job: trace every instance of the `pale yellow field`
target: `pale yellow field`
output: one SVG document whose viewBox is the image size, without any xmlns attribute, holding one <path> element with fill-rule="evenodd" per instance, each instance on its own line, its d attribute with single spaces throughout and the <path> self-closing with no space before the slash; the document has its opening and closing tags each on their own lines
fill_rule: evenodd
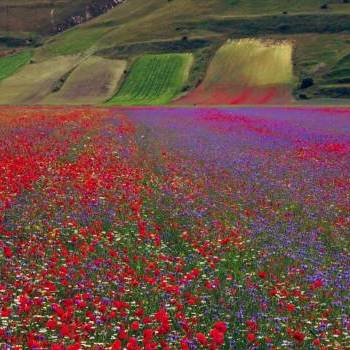
<svg viewBox="0 0 350 350">
<path fill-rule="evenodd" d="M 59 91 L 48 96 L 41 102 L 44 104 L 73 104 L 77 105 L 100 104 L 112 97 L 116 90 L 119 82 L 127 65 L 127 61 L 119 60 L 106 59 L 96 56 L 91 56 L 84 61 L 72 72 L 67 80 Z"/>
<path fill-rule="evenodd" d="M 182 98 L 178 102 L 181 104 L 251 104 L 284 104 L 289 103 L 293 100 L 291 92 L 295 79 L 293 75 L 293 63 L 292 59 L 293 51 L 293 42 L 252 39 L 241 39 L 239 40 L 229 40 L 217 51 L 209 66 L 207 73 L 203 82 L 199 87 Z"/>
<path fill-rule="evenodd" d="M 51 93 L 58 81 L 78 64 L 79 60 L 79 56 L 59 56 L 43 62 L 29 64 L 25 66 L 12 76 L 0 82 L 0 104 L 39 104 L 47 95 Z"/>
<path fill-rule="evenodd" d="M 230 84 L 243 86 L 256 87 L 272 85 L 287 85 L 293 83 L 293 70 L 292 57 L 293 47 L 291 43 L 287 42 L 276 42 L 262 41 L 255 39 L 243 39 L 229 41 L 219 49 L 209 67 L 206 78 L 204 82 L 204 87 L 208 87 L 213 84 Z"/>
</svg>

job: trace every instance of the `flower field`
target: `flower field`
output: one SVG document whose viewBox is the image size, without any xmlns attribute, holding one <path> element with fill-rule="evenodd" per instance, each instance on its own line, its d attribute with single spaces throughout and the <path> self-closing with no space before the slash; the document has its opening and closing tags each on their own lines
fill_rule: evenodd
<svg viewBox="0 0 350 350">
<path fill-rule="evenodd" d="M 350 260 L 349 243 L 350 221 L 350 110 L 341 108 L 144 108 L 122 109 L 1 107 L 0 113 L 0 347 L 5 350 L 156 349 L 350 349 Z"/>
</svg>

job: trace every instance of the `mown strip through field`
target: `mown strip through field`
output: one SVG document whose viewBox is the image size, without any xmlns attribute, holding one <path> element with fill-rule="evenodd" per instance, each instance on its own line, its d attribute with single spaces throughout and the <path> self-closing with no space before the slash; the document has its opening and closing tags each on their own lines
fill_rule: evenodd
<svg viewBox="0 0 350 350">
<path fill-rule="evenodd" d="M 137 59 L 132 66 L 128 75 L 119 92 L 107 102 L 111 105 L 149 105 L 166 104 L 176 97 L 181 91 L 188 77 L 191 64 L 193 59 L 191 54 L 164 54 L 162 55 L 145 55 Z"/>
</svg>

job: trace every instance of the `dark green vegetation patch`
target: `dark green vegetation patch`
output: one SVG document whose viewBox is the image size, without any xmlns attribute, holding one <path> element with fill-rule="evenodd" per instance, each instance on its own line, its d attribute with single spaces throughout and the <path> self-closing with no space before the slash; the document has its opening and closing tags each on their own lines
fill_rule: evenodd
<svg viewBox="0 0 350 350">
<path fill-rule="evenodd" d="M 8 56 L 7 56 L 0 58 L 0 81 L 10 76 L 16 72 L 19 69 L 30 61 L 32 55 L 31 51 L 23 51 L 23 52 Z"/>
</svg>

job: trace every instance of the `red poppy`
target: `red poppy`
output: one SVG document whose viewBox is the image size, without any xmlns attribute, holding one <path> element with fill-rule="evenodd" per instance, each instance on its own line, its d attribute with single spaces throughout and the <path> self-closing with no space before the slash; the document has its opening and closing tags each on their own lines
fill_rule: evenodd
<svg viewBox="0 0 350 350">
<path fill-rule="evenodd" d="M 11 258 L 13 255 L 13 253 L 10 247 L 6 246 L 4 246 L 3 249 L 4 254 L 6 258 Z"/>
<path fill-rule="evenodd" d="M 11 315 L 12 311 L 10 308 L 3 307 L 1 311 L 1 316 L 4 317 L 9 317 Z"/>
<path fill-rule="evenodd" d="M 62 324 L 61 328 L 60 329 L 60 335 L 64 337 L 65 336 L 70 337 L 71 334 L 69 326 L 65 324 Z"/>
<path fill-rule="evenodd" d="M 120 329 L 118 337 L 122 340 L 124 340 L 128 339 L 128 334 L 124 329 Z"/>
<path fill-rule="evenodd" d="M 288 304 L 287 306 L 287 310 L 291 312 L 293 312 L 297 309 L 296 308 L 294 304 Z"/>
<path fill-rule="evenodd" d="M 322 345 L 321 344 L 321 340 L 318 338 L 313 340 L 313 345 L 318 346 Z"/>
<path fill-rule="evenodd" d="M 256 338 L 254 333 L 248 333 L 247 335 L 247 339 L 249 342 L 253 342 Z"/>
<path fill-rule="evenodd" d="M 117 340 L 113 342 L 112 346 L 112 350 L 118 350 L 122 349 L 122 344 L 120 340 Z"/>
<path fill-rule="evenodd" d="M 50 348 L 50 350 L 64 350 L 64 346 L 63 346 L 59 344 L 52 344 Z"/>
<path fill-rule="evenodd" d="M 74 343 L 76 344 L 69 345 L 67 348 L 67 350 L 80 350 L 82 349 L 80 343 Z"/>
<path fill-rule="evenodd" d="M 46 322 L 46 326 L 51 330 L 55 329 L 57 326 L 57 321 L 54 319 L 50 319 Z"/>
<path fill-rule="evenodd" d="M 246 324 L 252 332 L 256 332 L 258 330 L 258 326 L 256 322 L 253 320 L 248 320 L 246 323 Z"/>
<path fill-rule="evenodd" d="M 323 287 L 323 281 L 321 279 L 317 279 L 311 284 L 310 289 L 317 289 Z"/>
<path fill-rule="evenodd" d="M 140 327 L 140 325 L 138 321 L 133 321 L 131 324 L 131 329 L 134 331 L 138 331 Z"/>
<path fill-rule="evenodd" d="M 196 338 L 199 343 L 204 346 L 206 346 L 208 343 L 207 337 L 202 333 L 201 334 L 200 332 L 196 334 Z"/>
<path fill-rule="evenodd" d="M 218 329 L 214 328 L 210 333 L 212 340 L 216 345 L 222 345 L 224 342 L 224 333 L 219 331 Z"/>
<path fill-rule="evenodd" d="M 181 342 L 181 350 L 190 350 L 190 348 L 187 342 L 187 339 L 182 339 Z"/>
<path fill-rule="evenodd" d="M 138 345 L 137 339 L 133 337 L 130 337 L 126 347 L 129 350 L 137 350 L 141 349 Z"/>
<path fill-rule="evenodd" d="M 222 333 L 225 333 L 226 332 L 228 328 L 227 329 L 227 325 L 226 323 L 222 321 L 219 321 L 214 324 L 214 328 Z"/>
<path fill-rule="evenodd" d="M 304 341 L 305 337 L 305 336 L 302 332 L 298 331 L 295 331 L 293 334 L 293 338 L 298 342 L 302 343 Z"/>
<path fill-rule="evenodd" d="M 263 279 L 265 279 L 267 277 L 267 273 L 264 271 L 260 271 L 258 274 L 259 277 Z"/>
</svg>

